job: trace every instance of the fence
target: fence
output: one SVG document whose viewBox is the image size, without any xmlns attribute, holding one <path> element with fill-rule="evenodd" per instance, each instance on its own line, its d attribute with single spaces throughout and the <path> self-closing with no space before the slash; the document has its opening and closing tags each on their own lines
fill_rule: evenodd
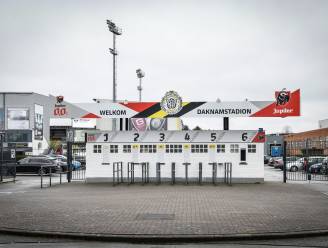
<svg viewBox="0 0 328 248">
<path fill-rule="evenodd" d="M 173 162 L 170 164 L 160 163 L 156 163 L 156 176 L 151 180 L 149 174 L 149 169 L 150 165 L 149 162 L 128 162 L 124 168 L 124 162 L 113 162 L 113 185 L 119 184 L 124 182 L 125 179 L 128 184 L 133 184 L 139 182 L 143 185 L 148 183 L 153 182 L 160 185 L 163 181 L 161 174 L 161 170 L 162 166 L 170 166 L 171 172 L 171 178 L 165 178 L 165 181 L 173 184 L 177 184 L 176 169 L 177 163 Z M 179 179 L 185 184 L 196 183 L 201 184 L 209 182 L 216 186 L 219 183 L 224 183 L 230 185 L 232 184 L 232 163 L 229 162 L 223 163 L 212 162 L 207 164 L 212 167 L 212 174 L 211 178 L 204 178 L 203 173 L 203 163 L 199 161 L 198 174 L 198 178 L 190 178 L 189 173 L 189 167 L 192 163 L 186 162 L 181 164 L 184 168 L 184 177 Z M 142 171 L 141 172 L 141 178 L 136 178 L 134 173 L 138 170 Z M 123 169 L 126 168 L 127 170 L 127 177 L 123 179 Z M 217 168 L 221 168 L 219 171 Z M 221 174 L 217 172 L 220 171 Z"/>
<path fill-rule="evenodd" d="M 0 182 L 16 181 L 16 163 L 12 161 L 0 160 Z"/>
<path fill-rule="evenodd" d="M 284 182 L 288 181 L 305 181 L 309 180 L 316 181 L 328 181 L 328 141 L 314 141 L 304 140 L 306 141 L 290 142 L 284 142 L 284 164 L 283 168 L 284 178 Z"/>
</svg>

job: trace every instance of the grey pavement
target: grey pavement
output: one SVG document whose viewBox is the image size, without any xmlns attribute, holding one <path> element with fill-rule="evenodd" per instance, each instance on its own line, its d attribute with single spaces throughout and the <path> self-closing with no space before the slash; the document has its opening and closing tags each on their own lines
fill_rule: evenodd
<svg viewBox="0 0 328 248">
<path fill-rule="evenodd" d="M 60 247 L 61 248 L 87 248 L 92 247 L 97 248 L 101 248 L 105 247 L 110 248 L 176 248 L 174 247 L 183 248 L 194 248 L 199 247 L 212 248 L 216 247 L 225 248 L 234 248 L 249 247 L 253 248 L 264 247 L 286 247 L 291 248 L 298 247 L 309 247 L 324 248 L 328 247 L 328 237 L 309 237 L 293 239 L 269 240 L 243 241 L 206 242 L 198 243 L 175 243 L 163 244 L 159 243 L 153 244 L 146 244 L 120 243 L 114 242 L 110 243 L 106 242 L 76 240 L 47 238 L 31 237 L 26 237 L 11 235 L 0 235 L 0 247 L 7 248 L 43 247 L 54 248 Z"/>
<path fill-rule="evenodd" d="M 260 234 L 276 234 L 290 232 L 303 232 L 323 230 L 328 230 L 328 196 L 323 193 L 328 191 L 327 184 L 321 184 L 320 186 L 276 183 L 252 184 L 239 184 L 231 186 L 193 185 L 149 185 L 145 186 L 137 185 L 130 186 L 122 185 L 114 187 L 109 184 L 92 184 L 76 183 L 57 185 L 51 188 L 40 189 L 38 183 L 38 177 L 23 177 L 27 180 L 19 180 L 14 184 L 7 183 L 0 185 L 0 229 L 15 230 L 40 231 L 52 233 L 63 233 L 89 235 L 117 236 L 176 237 L 245 235 Z"/>
</svg>

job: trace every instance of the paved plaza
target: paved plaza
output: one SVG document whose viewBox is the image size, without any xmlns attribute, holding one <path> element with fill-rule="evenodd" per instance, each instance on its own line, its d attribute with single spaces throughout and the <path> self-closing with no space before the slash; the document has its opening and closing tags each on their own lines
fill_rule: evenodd
<svg viewBox="0 0 328 248">
<path fill-rule="evenodd" d="M 263 235 L 304 232 L 323 231 L 328 230 L 328 196 L 305 185 L 276 183 L 253 184 L 237 184 L 232 186 L 220 185 L 216 186 L 208 185 L 145 185 L 121 185 L 113 187 L 109 184 L 94 184 L 76 183 L 57 185 L 50 188 L 40 189 L 38 185 L 34 185 L 19 181 L 15 184 L 9 183 L 0 185 L 0 204 L 1 208 L 0 219 L 0 229 L 4 230 L 37 232 L 80 235 L 95 235 L 107 237 L 115 236 L 152 237 L 201 237 Z M 328 189 L 327 185 L 322 185 L 322 189 Z"/>
</svg>

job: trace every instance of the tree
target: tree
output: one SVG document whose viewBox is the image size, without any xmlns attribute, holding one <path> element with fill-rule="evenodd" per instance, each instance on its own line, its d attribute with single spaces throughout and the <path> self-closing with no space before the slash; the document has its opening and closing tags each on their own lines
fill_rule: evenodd
<svg viewBox="0 0 328 248">
<path fill-rule="evenodd" d="M 287 134 L 292 133 L 292 129 L 291 126 L 287 125 L 283 127 L 282 132 L 282 133 Z"/>
</svg>

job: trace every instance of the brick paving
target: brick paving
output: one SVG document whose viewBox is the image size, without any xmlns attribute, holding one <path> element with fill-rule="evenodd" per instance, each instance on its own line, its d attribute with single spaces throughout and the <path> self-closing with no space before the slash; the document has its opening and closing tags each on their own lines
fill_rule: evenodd
<svg viewBox="0 0 328 248">
<path fill-rule="evenodd" d="M 13 194 L 0 194 L 0 229 L 7 228 L 15 228 L 33 231 L 38 231 L 116 235 L 124 234 L 129 235 L 223 235 L 246 234 L 261 234 L 265 233 L 318 230 L 328 230 L 328 197 L 321 193 L 300 185 L 273 183 L 237 185 L 230 186 L 222 185 L 217 186 L 207 185 L 200 186 L 194 185 L 158 185 L 134 186 L 121 185 L 113 187 L 109 184 L 94 184 L 73 183 L 60 185 L 45 189 L 31 189 Z"/>
</svg>

